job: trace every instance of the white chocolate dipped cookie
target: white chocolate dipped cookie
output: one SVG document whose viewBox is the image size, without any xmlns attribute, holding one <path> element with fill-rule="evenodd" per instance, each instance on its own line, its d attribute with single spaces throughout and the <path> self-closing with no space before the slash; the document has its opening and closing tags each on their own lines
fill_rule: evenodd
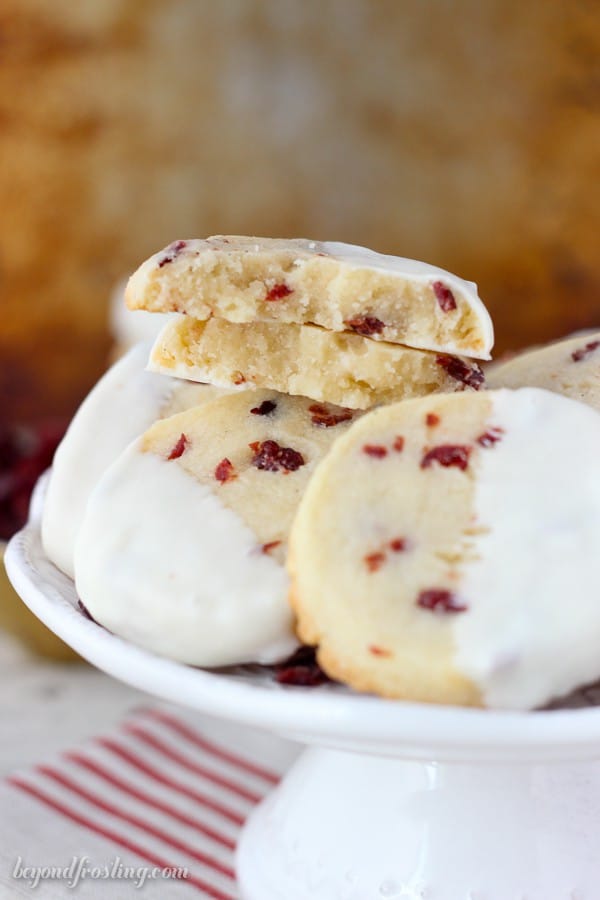
<svg viewBox="0 0 600 900">
<path fill-rule="evenodd" d="M 235 389 L 266 388 L 353 408 L 366 408 L 411 397 L 480 387 L 485 379 L 478 364 L 451 355 L 413 349 L 396 344 L 371 341 L 356 334 L 331 332 L 317 326 L 283 324 L 278 322 L 235 324 L 216 317 L 203 321 L 184 316 L 179 316 L 164 327 L 152 350 L 149 367 L 153 371 Z"/>
<path fill-rule="evenodd" d="M 489 387 L 494 388 L 504 387 L 515 388 L 526 386 L 540 387 L 586 403 L 600 412 L 600 330 L 583 335 L 573 337 L 522 353 L 507 361 L 490 367 L 487 375 Z"/>
<path fill-rule="evenodd" d="M 161 312 L 182 312 L 202 321 L 213 315 L 235 322 L 276 321 L 295 324 L 316 324 L 334 332 L 351 331 L 376 340 L 405 344 L 410 347 L 488 359 L 493 345 L 493 325 L 475 285 L 441 269 L 415 260 L 383 255 L 362 247 L 342 243 L 229 236 L 217 236 L 203 240 L 178 240 L 143 263 L 129 280 L 125 297 L 130 308 Z"/>
<path fill-rule="evenodd" d="M 288 577 L 284 566 L 289 530 L 299 502 L 316 464 L 357 414 L 344 409 L 317 404 L 312 400 L 261 391 L 230 394 L 155 424 L 120 456 L 92 492 L 75 551 L 76 586 L 83 602 L 94 618 L 113 632 L 159 654 L 187 663 L 212 667 L 248 662 L 272 663 L 286 657 L 298 643 L 293 632 L 293 615 L 287 601 Z"/>
<path fill-rule="evenodd" d="M 159 376 L 145 370 L 151 344 L 143 343 L 133 348 L 107 371 L 80 406 L 55 454 L 45 502 L 42 523 L 42 539 L 45 552 L 55 565 L 70 577 L 74 576 L 73 559 L 74 547 L 90 492 L 108 467 L 132 440 L 148 428 L 154 421 L 223 394 L 223 389 Z"/>
<path fill-rule="evenodd" d="M 600 677 L 600 606 L 597 599 L 600 580 L 600 415 L 585 405 L 541 389 L 522 389 L 433 396 L 372 410 L 343 435 L 315 473 L 299 507 L 290 542 L 291 595 L 301 639 L 318 647 L 318 660 L 327 673 L 357 689 L 417 701 L 521 709 L 536 707 Z"/>
</svg>

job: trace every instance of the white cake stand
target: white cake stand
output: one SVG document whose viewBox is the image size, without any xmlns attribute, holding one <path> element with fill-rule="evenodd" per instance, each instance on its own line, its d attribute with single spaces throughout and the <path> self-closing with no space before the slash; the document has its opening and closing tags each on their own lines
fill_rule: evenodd
<svg viewBox="0 0 600 900">
<path fill-rule="evenodd" d="M 600 709 L 588 708 L 520 714 L 418 705 L 359 696 L 337 686 L 306 688 L 277 686 L 269 676 L 239 672 L 212 673 L 165 660 L 131 645 L 94 624 L 79 611 L 73 583 L 50 564 L 41 547 L 38 521 L 39 493 L 31 523 L 10 542 L 4 559 L 11 582 L 30 609 L 53 631 L 91 663 L 115 677 L 159 697 L 214 715 L 267 729 L 310 746 L 280 784 L 251 816 L 239 844 L 237 866 L 243 900 L 600 900 Z"/>
</svg>

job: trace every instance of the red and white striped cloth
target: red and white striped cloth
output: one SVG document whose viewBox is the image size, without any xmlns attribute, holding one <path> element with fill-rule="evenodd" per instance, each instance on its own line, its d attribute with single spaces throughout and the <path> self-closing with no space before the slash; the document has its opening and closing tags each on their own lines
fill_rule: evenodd
<svg viewBox="0 0 600 900">
<path fill-rule="evenodd" d="M 33 896 L 30 882 L 23 874 L 24 867 L 52 867 L 85 866 L 111 872 L 113 879 L 82 877 L 74 892 L 64 880 L 48 878 L 39 882 L 34 894 L 44 900 L 74 896 L 81 898 L 177 898 L 196 897 L 229 900 L 237 898 L 233 856 L 238 834 L 249 812 L 276 783 L 299 750 L 295 745 L 249 729 L 201 718 L 167 706 L 134 712 L 115 732 L 94 739 L 49 761 L 9 776 L 0 788 L 0 897 Z M 148 878 L 140 889 L 132 878 L 119 877 L 126 868 L 187 868 L 187 878 Z"/>
</svg>

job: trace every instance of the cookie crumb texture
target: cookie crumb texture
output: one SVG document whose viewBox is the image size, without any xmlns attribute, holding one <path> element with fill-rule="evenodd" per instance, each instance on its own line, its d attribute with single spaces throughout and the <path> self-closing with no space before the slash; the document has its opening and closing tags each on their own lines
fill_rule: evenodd
<svg viewBox="0 0 600 900">
<path fill-rule="evenodd" d="M 376 342 L 356 334 L 329 332 L 317 326 L 283 324 L 278 322 L 237 324 L 215 317 L 202 321 L 182 316 L 169 322 L 158 337 L 151 353 L 150 368 L 154 371 L 194 381 L 205 381 L 232 389 L 268 388 L 285 393 L 311 397 L 317 401 L 352 408 L 365 409 L 376 405 L 434 393 L 478 389 L 484 380 L 481 370 L 475 363 L 459 358 L 382 342 Z"/>
<path fill-rule="evenodd" d="M 413 701 L 506 708 L 533 708 L 599 677 L 600 612 L 593 598 L 600 575 L 600 491 L 596 443 L 600 441 L 600 418 L 585 406 L 542 390 L 526 389 L 517 391 L 471 392 L 416 399 L 371 411 L 349 429 L 318 467 L 301 502 L 290 539 L 291 602 L 297 616 L 299 638 L 317 648 L 318 661 L 329 676 L 361 691 Z M 570 645 L 578 646 L 578 660 L 564 650 Z M 393 452 L 400 434 L 403 451 Z M 577 467 L 564 472 L 565 460 Z M 560 472 L 561 490 L 555 490 Z"/>
<path fill-rule="evenodd" d="M 404 258 L 383 255 L 362 247 L 339 243 L 229 236 L 214 237 L 175 242 L 149 259 L 131 276 L 126 293 L 129 308 L 185 313 L 202 321 L 214 315 L 239 323 L 274 320 L 291 324 L 316 324 L 334 332 L 351 331 L 372 339 L 489 360 L 493 342 L 493 328 L 488 312 L 478 296 L 476 286 L 432 265 Z"/>
</svg>

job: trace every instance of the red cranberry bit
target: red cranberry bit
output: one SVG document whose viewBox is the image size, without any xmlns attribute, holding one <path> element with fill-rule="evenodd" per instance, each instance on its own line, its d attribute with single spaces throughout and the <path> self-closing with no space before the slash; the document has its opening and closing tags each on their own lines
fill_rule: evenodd
<svg viewBox="0 0 600 900">
<path fill-rule="evenodd" d="M 393 448 L 396 452 L 402 452 L 404 448 L 405 444 L 405 439 L 401 436 L 397 436 L 394 441 Z"/>
<path fill-rule="evenodd" d="M 293 290 L 284 283 L 277 283 L 266 292 L 265 301 L 270 302 L 280 300 L 293 293 Z"/>
<path fill-rule="evenodd" d="M 431 467 L 435 461 L 444 468 L 456 467 L 464 471 L 468 466 L 471 448 L 467 446 L 455 445 L 441 445 L 431 449 L 425 453 L 421 461 L 420 468 L 425 469 Z"/>
<path fill-rule="evenodd" d="M 388 452 L 386 447 L 381 445 L 370 445 L 368 444 L 363 446 L 363 452 L 369 456 L 375 458 L 382 458 L 386 457 Z"/>
<path fill-rule="evenodd" d="M 426 425 L 429 427 L 434 427 L 440 424 L 440 417 L 434 413 L 428 413 L 426 416 Z"/>
<path fill-rule="evenodd" d="M 407 548 L 407 542 L 405 538 L 396 538 L 389 541 L 389 546 L 392 551 L 397 553 L 405 551 Z"/>
<path fill-rule="evenodd" d="M 374 552 L 369 554 L 364 557 L 364 561 L 366 565 L 369 572 L 374 572 L 379 570 L 385 561 L 385 554 L 382 552 Z"/>
<path fill-rule="evenodd" d="M 275 401 L 265 400 L 257 407 L 252 408 L 250 411 L 252 414 L 262 416 L 268 415 L 275 410 L 277 405 Z"/>
<path fill-rule="evenodd" d="M 232 376 L 232 380 L 233 384 L 238 385 L 245 383 L 246 379 L 242 372 L 235 372 Z"/>
<path fill-rule="evenodd" d="M 376 645 L 371 645 L 367 648 L 371 654 L 375 656 L 385 658 L 389 658 L 393 655 L 390 650 Z"/>
<path fill-rule="evenodd" d="M 457 613 L 466 611 L 467 606 L 459 601 L 457 597 L 449 591 L 444 589 L 430 589 L 421 592 L 417 599 L 417 605 L 422 608 L 441 613 Z"/>
<path fill-rule="evenodd" d="M 282 541 L 280 540 L 276 540 L 266 543 L 261 546 L 261 552 L 264 554 L 269 554 L 272 550 L 281 545 Z"/>
<path fill-rule="evenodd" d="M 186 450 L 188 443 L 188 439 L 186 435 L 182 433 L 180 437 L 172 449 L 167 459 L 172 460 L 180 458 Z"/>
<path fill-rule="evenodd" d="M 469 366 L 462 360 L 456 357 L 445 354 L 437 355 L 436 361 L 438 365 L 445 369 L 449 376 L 471 388 L 477 391 L 483 385 L 485 378 L 483 371 L 478 365 Z"/>
<path fill-rule="evenodd" d="M 581 361 L 593 352 L 600 347 L 600 340 L 596 340 L 587 344 L 583 347 L 573 352 L 571 355 L 574 362 L 578 362 Z"/>
<path fill-rule="evenodd" d="M 234 466 L 228 458 L 223 458 L 218 464 L 215 469 L 214 476 L 215 474 L 215 479 L 221 483 L 226 483 L 233 480 L 237 477 Z"/>
<path fill-rule="evenodd" d="M 158 263 L 158 267 L 160 268 L 172 262 L 181 252 L 187 245 L 187 242 L 183 240 L 177 240 L 167 247 L 164 254 Z"/>
<path fill-rule="evenodd" d="M 349 327 L 352 331 L 364 336 L 369 336 L 375 334 L 380 334 L 385 327 L 385 323 L 377 318 L 372 316 L 357 316 L 345 321 L 344 324 Z"/>
<path fill-rule="evenodd" d="M 294 685 L 309 687 L 317 686 L 330 680 L 326 674 L 320 668 L 316 660 L 315 649 L 303 645 L 287 660 L 274 666 L 276 681 L 281 684 Z"/>
<path fill-rule="evenodd" d="M 492 447 L 501 440 L 504 433 L 504 429 L 497 427 L 492 427 L 486 432 L 480 435 L 476 440 L 481 447 L 488 448 Z"/>
<path fill-rule="evenodd" d="M 262 442 L 254 442 L 248 446 L 255 452 L 251 463 L 259 469 L 270 471 L 278 471 L 282 469 L 286 472 L 294 471 L 304 465 L 305 461 L 301 453 L 291 448 L 283 448 L 275 440 L 269 440 Z"/>
<path fill-rule="evenodd" d="M 335 412 L 320 404 L 312 404 L 309 408 L 313 424 L 320 427 L 333 427 L 345 421 L 350 421 L 353 417 L 353 411 L 345 408 Z"/>
<path fill-rule="evenodd" d="M 437 281 L 432 284 L 432 286 L 435 296 L 442 311 L 445 313 L 455 310 L 457 306 L 455 298 L 451 290 L 441 281 Z"/>
</svg>

